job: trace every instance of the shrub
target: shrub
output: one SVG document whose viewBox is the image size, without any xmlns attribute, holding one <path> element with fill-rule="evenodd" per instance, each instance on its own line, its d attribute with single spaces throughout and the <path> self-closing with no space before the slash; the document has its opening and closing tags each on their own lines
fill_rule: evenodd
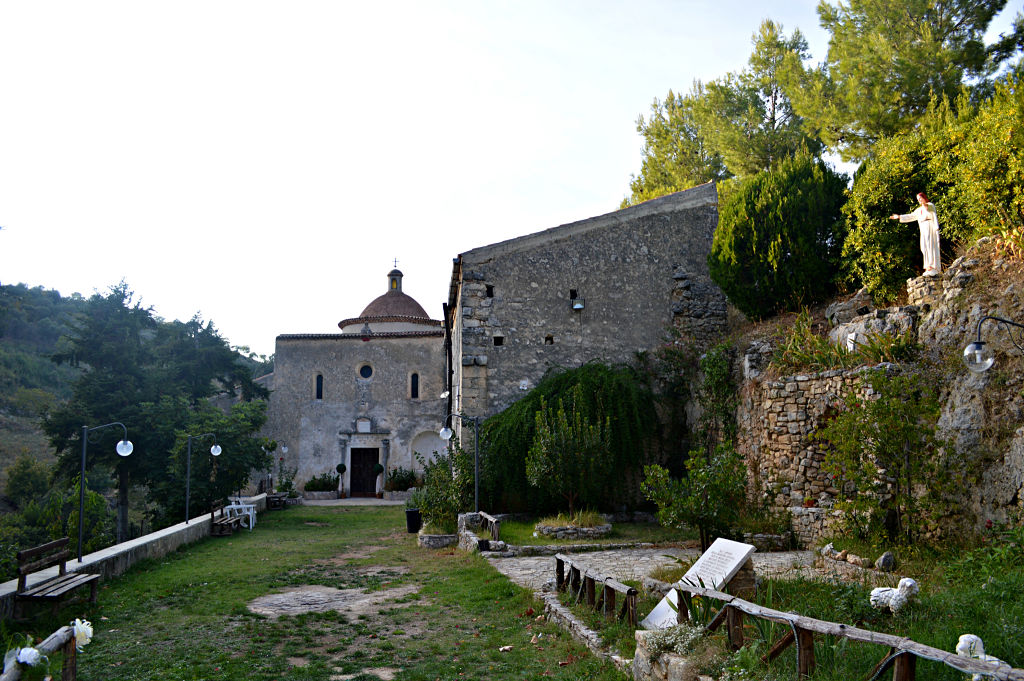
<svg viewBox="0 0 1024 681">
<path fill-rule="evenodd" d="M 304 490 L 310 492 L 325 492 L 338 491 L 340 476 L 327 472 L 314 476 L 304 484 Z"/>
<path fill-rule="evenodd" d="M 427 461 L 419 454 L 415 455 L 423 469 L 423 487 L 415 494 L 415 501 L 423 517 L 433 530 L 445 533 L 454 533 L 457 526 L 457 515 L 470 507 L 474 476 L 473 457 L 462 450 L 456 437 L 449 442 L 448 453 L 436 454 L 432 460 Z"/>
<path fill-rule="evenodd" d="M 760 319 L 799 304 L 823 300 L 835 291 L 835 278 L 845 234 L 841 211 L 847 177 L 835 172 L 824 163 L 804 153 L 780 162 L 776 169 L 760 173 L 743 181 L 723 203 L 708 262 L 711 276 L 735 306 L 752 319 Z"/>
<path fill-rule="evenodd" d="M 385 490 L 390 491 L 405 491 L 413 487 L 417 486 L 417 477 L 414 471 L 399 466 L 389 471 L 385 484 Z"/>
<path fill-rule="evenodd" d="M 843 344 L 832 343 L 827 337 L 814 332 L 810 314 L 804 309 L 786 332 L 771 360 L 771 364 L 784 374 L 799 371 L 820 371 L 832 369 L 847 369 L 868 364 L 877 364 L 881 362 L 899 362 L 913 359 L 918 355 L 919 347 L 912 334 L 898 336 L 882 333 L 870 333 L 865 340 L 857 343 L 852 351 Z"/>
</svg>

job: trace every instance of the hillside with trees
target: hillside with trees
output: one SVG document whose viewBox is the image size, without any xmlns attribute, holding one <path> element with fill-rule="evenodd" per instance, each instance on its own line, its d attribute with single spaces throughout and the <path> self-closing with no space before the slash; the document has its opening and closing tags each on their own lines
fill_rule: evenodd
<svg viewBox="0 0 1024 681">
<path fill-rule="evenodd" d="M 252 471 L 268 468 L 274 443 L 256 435 L 265 421 L 267 391 L 252 380 L 265 373 L 272 360 L 230 347 L 213 324 L 196 316 L 187 322 L 162 320 L 135 299 L 134 293 L 122 282 L 103 295 L 61 297 L 57 292 L 21 285 L 0 287 L 0 459 L 6 513 L 0 519 L 0 568 L 6 570 L 16 550 L 68 534 L 77 526 L 81 428 L 123 422 L 135 449 L 129 457 L 117 456 L 113 445 L 123 435 L 120 428 L 103 429 L 89 436 L 86 484 L 88 493 L 86 550 L 93 550 L 128 536 L 130 526 L 162 527 L 183 518 L 187 436 L 213 433 L 226 455 L 216 465 L 193 446 L 191 515 L 203 512 L 213 498 L 221 498 L 248 480 Z M 214 398 L 235 403 L 228 411 L 213 405 Z"/>
</svg>

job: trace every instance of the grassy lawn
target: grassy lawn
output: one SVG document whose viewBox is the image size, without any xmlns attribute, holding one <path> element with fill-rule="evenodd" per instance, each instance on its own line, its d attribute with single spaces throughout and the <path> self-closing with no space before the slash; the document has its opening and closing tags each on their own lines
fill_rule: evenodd
<svg viewBox="0 0 1024 681">
<path fill-rule="evenodd" d="M 658 544 L 675 544 L 694 540 L 697 535 L 693 532 L 684 532 L 652 523 L 614 523 L 610 533 L 599 539 L 560 539 L 538 533 L 534 536 L 534 521 L 507 521 L 500 524 L 500 539 L 515 546 L 532 545 L 570 545 L 608 543 L 648 542 Z"/>
<path fill-rule="evenodd" d="M 612 666 L 593 657 L 557 627 L 536 619 L 541 608 L 529 592 L 511 583 L 480 557 L 453 550 L 432 551 L 416 547 L 415 535 L 405 534 L 403 509 L 391 507 L 298 507 L 262 515 L 254 533 L 243 531 L 229 538 L 210 538 L 161 559 L 137 565 L 127 575 L 102 585 L 97 606 L 69 606 L 56 621 L 43 614 L 28 626 L 2 625 L 5 643 L 22 630 L 43 637 L 77 615 L 93 621 L 96 637 L 79 657 L 79 678 L 84 681 L 169 679 L 326 680 L 337 674 L 357 674 L 360 681 L 379 678 L 362 672 L 376 668 L 394 668 L 400 680 L 553 678 L 558 679 L 623 679 Z M 304 585 L 317 585 L 380 595 L 380 603 L 362 611 L 297 614 L 273 618 L 248 611 L 250 600 Z"/>
</svg>

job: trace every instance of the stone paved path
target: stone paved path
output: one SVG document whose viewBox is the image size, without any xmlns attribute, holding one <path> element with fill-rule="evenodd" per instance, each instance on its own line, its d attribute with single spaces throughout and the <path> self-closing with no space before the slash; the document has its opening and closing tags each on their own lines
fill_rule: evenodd
<svg viewBox="0 0 1024 681">
<path fill-rule="evenodd" d="M 658 567 L 674 565 L 676 561 L 666 556 L 676 556 L 688 561 L 699 555 L 699 550 L 666 547 L 650 549 L 627 549 L 573 554 L 566 552 L 569 556 L 578 557 L 583 564 L 593 569 L 622 581 L 633 580 L 639 581 Z M 508 558 L 488 558 L 492 565 L 514 582 L 526 588 L 536 591 L 541 590 L 545 582 L 554 580 L 555 559 L 552 555 Z M 794 577 L 798 575 L 811 576 L 817 573 L 811 568 L 815 554 L 809 550 L 772 553 L 754 553 L 752 557 L 756 574 L 763 577 L 772 576 Z"/>
</svg>

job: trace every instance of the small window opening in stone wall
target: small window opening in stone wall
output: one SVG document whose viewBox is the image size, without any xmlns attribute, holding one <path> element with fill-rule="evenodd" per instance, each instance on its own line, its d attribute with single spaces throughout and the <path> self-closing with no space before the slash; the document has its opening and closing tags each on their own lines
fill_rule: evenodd
<svg viewBox="0 0 1024 681">
<path fill-rule="evenodd" d="M 578 297 L 577 293 L 577 289 L 570 289 L 569 295 L 570 299 L 575 299 Z"/>
<path fill-rule="evenodd" d="M 324 380 L 322 374 L 318 374 L 316 377 L 315 386 L 315 400 L 323 400 L 323 394 Z"/>
<path fill-rule="evenodd" d="M 485 294 L 487 298 L 493 298 L 494 296 L 494 286 L 492 285 L 485 285 Z"/>
<path fill-rule="evenodd" d="M 373 374 L 373 368 L 368 364 L 364 364 L 359 367 L 358 372 L 360 377 L 364 379 L 370 379 Z"/>
<path fill-rule="evenodd" d="M 549 334 L 545 336 L 544 340 L 544 344 L 547 345 L 552 345 L 554 344 L 554 340 L 553 335 Z"/>
<path fill-rule="evenodd" d="M 494 336 L 493 339 L 493 345 L 497 347 L 497 346 L 501 346 L 504 344 L 504 340 L 505 340 L 503 336 Z"/>
<path fill-rule="evenodd" d="M 411 399 L 419 399 L 419 377 L 418 373 L 414 373 L 411 375 L 410 386 L 410 395 Z"/>
</svg>

